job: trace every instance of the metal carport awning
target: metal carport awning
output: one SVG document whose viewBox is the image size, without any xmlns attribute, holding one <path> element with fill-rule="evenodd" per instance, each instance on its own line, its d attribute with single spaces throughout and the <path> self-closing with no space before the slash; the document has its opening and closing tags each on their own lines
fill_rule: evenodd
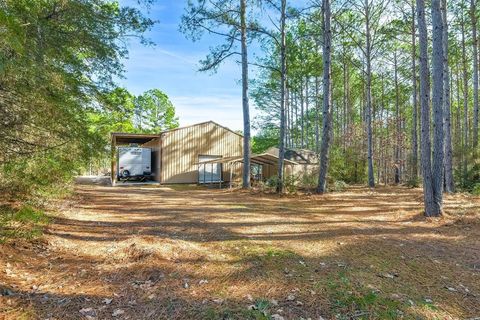
<svg viewBox="0 0 480 320">
<path fill-rule="evenodd" d="M 215 159 L 197 163 L 198 165 L 202 164 L 211 163 L 230 164 L 230 177 L 229 186 L 232 187 L 233 170 L 233 166 L 231 164 L 236 163 L 243 163 L 243 156 L 235 156 L 233 157 L 227 157 Z M 266 153 L 261 154 L 253 155 L 250 158 L 251 163 L 262 165 L 274 165 L 272 166 L 278 165 L 278 156 L 272 154 Z M 292 165 L 297 165 L 298 163 L 292 160 L 284 159 L 284 164 Z"/>
<path fill-rule="evenodd" d="M 264 153 L 265 154 L 252 155 L 249 160 L 253 163 L 259 164 L 278 165 L 278 157 L 272 154 Z M 196 164 L 213 163 L 220 163 L 225 164 L 239 162 L 243 162 L 243 156 L 236 156 L 232 157 L 226 157 L 215 159 L 205 161 L 196 163 Z M 285 164 L 293 165 L 297 165 L 298 163 L 292 160 L 284 159 Z"/>
</svg>

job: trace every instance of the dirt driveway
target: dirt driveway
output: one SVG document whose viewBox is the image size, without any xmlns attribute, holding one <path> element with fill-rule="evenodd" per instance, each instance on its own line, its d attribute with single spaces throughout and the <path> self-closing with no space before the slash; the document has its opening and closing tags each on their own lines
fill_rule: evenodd
<svg viewBox="0 0 480 320">
<path fill-rule="evenodd" d="M 81 319 L 320 319 L 466 319 L 480 316 L 480 199 L 461 195 L 449 196 L 446 201 L 446 218 L 426 221 L 421 215 L 421 189 L 379 188 L 374 191 L 362 188 L 352 188 L 346 192 L 317 196 L 285 197 L 193 188 L 77 186 L 78 201 L 70 208 L 62 212 L 46 232 L 44 241 L 4 245 L 0 254 L 0 282 L 12 292 L 0 297 L 0 318 Z"/>
</svg>

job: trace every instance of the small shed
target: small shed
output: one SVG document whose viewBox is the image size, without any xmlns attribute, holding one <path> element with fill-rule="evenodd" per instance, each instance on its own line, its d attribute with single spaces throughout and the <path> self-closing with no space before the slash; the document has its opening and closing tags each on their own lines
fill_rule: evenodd
<svg viewBox="0 0 480 320">
<path fill-rule="evenodd" d="M 318 170 L 319 164 L 319 158 L 318 154 L 314 151 L 306 149 L 285 149 L 285 159 L 296 162 L 297 163 L 288 174 L 300 175 L 305 174 L 309 174 Z M 279 153 L 279 149 L 275 147 L 271 147 L 265 152 L 267 153 L 276 155 L 278 157 Z"/>
</svg>

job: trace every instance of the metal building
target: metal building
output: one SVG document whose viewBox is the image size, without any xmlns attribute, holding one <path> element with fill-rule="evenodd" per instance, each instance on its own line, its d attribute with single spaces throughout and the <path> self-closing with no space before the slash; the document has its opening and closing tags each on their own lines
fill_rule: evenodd
<svg viewBox="0 0 480 320">
<path fill-rule="evenodd" d="M 152 149 L 152 173 L 156 182 L 168 184 L 172 183 L 207 183 L 226 182 L 230 181 L 231 172 L 234 172 L 233 179 L 239 178 L 241 171 L 241 164 L 235 163 L 230 164 L 224 163 L 207 163 L 211 160 L 230 157 L 242 157 L 242 135 L 212 121 L 209 121 L 193 125 L 174 129 L 155 134 L 112 133 L 111 137 L 112 157 L 111 177 L 112 184 L 116 184 L 116 154 L 118 146 L 133 145 L 141 147 L 147 147 Z"/>
</svg>

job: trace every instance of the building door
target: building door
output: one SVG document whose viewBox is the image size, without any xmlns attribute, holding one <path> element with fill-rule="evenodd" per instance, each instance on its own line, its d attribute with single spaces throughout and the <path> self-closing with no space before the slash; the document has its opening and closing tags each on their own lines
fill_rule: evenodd
<svg viewBox="0 0 480 320">
<path fill-rule="evenodd" d="M 221 158 L 221 156 L 203 155 L 199 155 L 199 176 L 198 174 L 199 179 L 198 183 L 209 183 L 220 182 L 222 179 L 222 168 L 220 163 L 201 163 Z"/>
</svg>

